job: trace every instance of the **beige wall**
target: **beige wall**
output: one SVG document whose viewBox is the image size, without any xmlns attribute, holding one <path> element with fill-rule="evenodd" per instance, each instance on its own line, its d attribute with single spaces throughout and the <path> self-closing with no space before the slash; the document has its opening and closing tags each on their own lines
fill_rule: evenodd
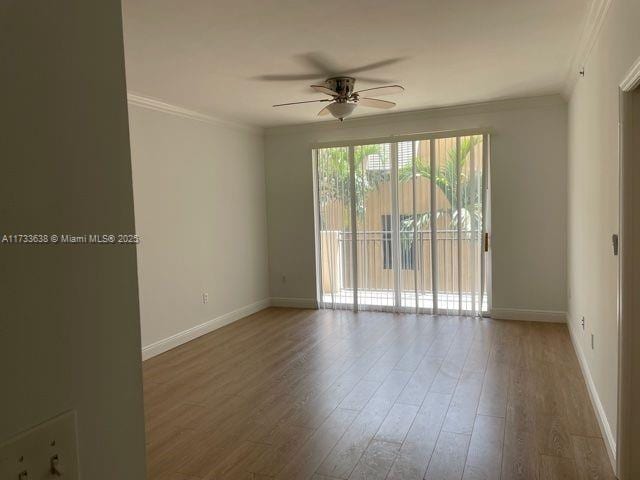
<svg viewBox="0 0 640 480">
<path fill-rule="evenodd" d="M 491 169 L 492 181 L 493 285 L 493 308 L 561 312 L 566 311 L 566 279 L 565 274 L 566 252 L 566 104 L 558 95 L 461 107 L 403 113 L 348 120 L 342 124 L 334 122 L 267 129 L 266 134 L 266 161 L 271 293 L 272 297 L 315 299 L 314 226 L 311 149 L 312 142 L 381 137 L 396 134 L 489 127 L 493 129 Z"/>
<path fill-rule="evenodd" d="M 617 258 L 612 255 L 611 234 L 618 232 L 618 86 L 633 63 L 640 55 L 640 3 L 636 0 L 613 0 L 598 39 L 585 65 L 585 77 L 578 80 L 571 96 L 569 112 L 568 235 L 569 252 L 568 259 L 569 311 L 570 325 L 583 354 L 611 433 L 610 438 L 615 439 L 617 410 L 617 318 L 616 314 Z M 582 330 L 580 320 L 583 315 L 586 319 L 586 329 Z M 591 348 L 591 333 L 595 335 L 595 349 Z"/>
<path fill-rule="evenodd" d="M 0 43 L 2 103 L 0 149 L 3 170 L 0 179 L 0 232 L 5 233 L 133 233 L 134 221 L 121 24 L 120 1 L 114 0 L 95 2 L 72 0 L 57 2 L 22 0 L 9 0 L 0 5 Z M 0 443 L 14 435 L 67 410 L 76 410 L 81 475 L 84 480 L 140 480 L 144 478 L 144 443 L 136 257 L 135 246 L 61 245 L 0 245 L 0 316 L 0 377 L 2 381 L 0 400 Z"/>
<path fill-rule="evenodd" d="M 142 240 L 138 247 L 138 260 L 141 314 L 142 346 L 146 347 L 197 326 L 239 310 L 245 314 L 252 313 L 244 308 L 268 298 L 266 213 L 265 196 L 264 148 L 262 132 L 228 124 L 213 124 L 130 104 L 130 124 L 136 222 L 137 231 Z M 209 301 L 204 305 L 202 295 L 208 291 Z"/>
</svg>

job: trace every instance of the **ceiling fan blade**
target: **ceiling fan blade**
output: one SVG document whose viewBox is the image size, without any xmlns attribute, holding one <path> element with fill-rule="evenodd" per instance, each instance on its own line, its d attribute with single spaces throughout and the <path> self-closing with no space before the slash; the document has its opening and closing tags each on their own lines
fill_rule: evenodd
<svg viewBox="0 0 640 480">
<path fill-rule="evenodd" d="M 323 54 L 319 52 L 311 52 L 294 56 L 294 60 L 305 67 L 310 67 L 316 73 L 298 74 L 270 74 L 253 77 L 254 80 L 267 81 L 289 81 L 312 80 L 319 80 L 339 73 L 339 69 Z"/>
<path fill-rule="evenodd" d="M 358 82 L 374 84 L 382 85 L 389 84 L 393 83 L 395 81 L 392 79 L 385 78 L 369 77 L 365 77 L 358 75 L 357 80 L 359 81 Z"/>
<path fill-rule="evenodd" d="M 320 116 L 325 116 L 329 114 L 330 114 L 329 106 L 327 106 L 322 109 L 322 111 L 321 109 L 317 115 Z"/>
<path fill-rule="evenodd" d="M 361 97 L 358 102 L 359 105 L 376 108 L 388 109 L 394 107 L 396 103 L 388 101 L 370 98 L 365 97 Z"/>
<path fill-rule="evenodd" d="M 311 85 L 311 88 L 320 93 L 323 93 L 332 96 L 337 96 L 340 95 L 336 92 L 330 89 L 325 86 L 319 85 Z"/>
<path fill-rule="evenodd" d="M 330 102 L 334 100 L 330 99 L 320 99 L 318 100 L 302 101 L 279 104 L 273 105 L 273 107 L 277 107 L 284 106 L 300 104 L 312 103 L 321 102 Z"/>
<path fill-rule="evenodd" d="M 383 95 L 398 94 L 403 92 L 404 88 L 399 85 L 388 85 L 390 86 L 377 87 L 366 89 L 361 90 L 353 93 L 359 94 L 359 95 L 365 92 L 369 93 L 370 92 L 378 96 Z"/>
<path fill-rule="evenodd" d="M 299 62 L 304 63 L 310 66 L 318 72 L 326 76 L 328 76 L 340 73 L 340 70 L 327 56 L 320 52 L 309 52 L 307 53 L 298 55 L 295 57 Z"/>
<path fill-rule="evenodd" d="M 267 81 L 290 81 L 313 80 L 317 80 L 322 78 L 323 74 L 297 74 L 285 75 L 276 74 L 272 75 L 264 75 L 253 77 L 254 80 Z"/>
<path fill-rule="evenodd" d="M 395 57 L 397 58 L 392 58 L 368 64 L 348 70 L 349 71 L 343 72 L 346 74 L 353 74 L 361 72 L 368 71 L 380 68 L 400 62 L 406 60 L 406 57 Z"/>
</svg>

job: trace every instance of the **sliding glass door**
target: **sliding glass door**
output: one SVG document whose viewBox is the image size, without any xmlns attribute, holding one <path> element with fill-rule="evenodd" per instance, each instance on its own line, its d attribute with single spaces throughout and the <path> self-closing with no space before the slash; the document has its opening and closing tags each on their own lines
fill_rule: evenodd
<svg viewBox="0 0 640 480">
<path fill-rule="evenodd" d="M 488 135 L 413 137 L 406 140 L 322 147 L 314 150 L 318 300 L 323 307 L 477 315 L 488 309 L 488 245 L 485 239 L 488 229 Z"/>
</svg>

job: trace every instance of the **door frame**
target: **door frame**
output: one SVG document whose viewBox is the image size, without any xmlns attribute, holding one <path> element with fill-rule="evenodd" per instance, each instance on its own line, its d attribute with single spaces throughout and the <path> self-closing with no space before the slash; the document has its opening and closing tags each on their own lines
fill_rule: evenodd
<svg viewBox="0 0 640 480">
<path fill-rule="evenodd" d="M 483 206 L 481 243 L 485 244 L 484 235 L 491 237 L 491 215 L 490 210 L 491 200 L 490 177 L 491 137 L 494 132 L 492 128 L 481 127 L 479 128 L 435 131 L 406 134 L 393 134 L 385 137 L 355 138 L 337 141 L 310 142 L 312 156 L 314 212 L 314 226 L 316 281 L 316 299 L 318 307 L 327 308 L 323 301 L 322 284 L 322 262 L 318 253 L 321 248 L 321 214 L 318 202 L 319 186 L 317 150 L 327 148 L 347 148 L 350 173 L 354 171 L 354 147 L 362 145 L 389 143 L 390 147 L 392 189 L 397 189 L 397 146 L 399 142 L 422 140 L 430 140 L 432 167 L 434 156 L 433 150 L 434 140 L 446 138 L 459 138 L 469 136 L 482 136 L 483 144 L 482 161 L 482 202 Z M 353 304 L 339 303 L 337 308 L 349 309 L 358 313 L 358 294 L 357 275 L 358 256 L 356 244 L 356 196 L 351 194 L 351 233 L 352 239 L 351 252 L 352 260 Z M 487 296 L 487 311 L 482 311 L 482 298 L 480 302 L 480 316 L 490 317 L 492 305 L 492 269 L 491 241 L 488 249 L 481 248 L 481 292 Z M 457 314 L 437 312 L 437 296 L 430 312 L 422 309 L 417 304 L 415 308 L 401 307 L 398 275 L 402 272 L 394 272 L 395 307 L 381 308 L 380 311 L 389 311 L 393 312 L 455 315 Z M 392 227 L 392 235 L 396 248 L 393 253 L 396 257 L 393 261 L 395 265 L 400 265 L 399 250 L 399 236 L 397 190 L 392 195 L 392 218 L 396 218 Z M 350 174 L 350 191 L 355 192 L 355 176 Z M 431 188 L 431 205 L 435 204 L 435 190 Z M 437 276 L 432 272 L 432 277 L 437 283 Z M 432 241 L 432 259 L 434 245 Z M 432 233 L 435 228 L 432 223 Z M 460 314 L 466 315 L 467 311 Z"/>
<path fill-rule="evenodd" d="M 634 63 L 619 85 L 619 219 L 618 294 L 618 406 L 616 450 L 616 473 L 621 480 L 627 480 L 640 469 L 640 460 L 633 455 L 632 447 L 640 442 L 640 432 L 634 431 L 631 421 L 634 408 L 633 395 L 632 372 L 640 372 L 640 366 L 634 355 L 633 340 L 640 332 L 634 320 L 640 312 L 640 298 L 633 292 L 639 287 L 634 281 L 633 272 L 640 269 L 640 257 L 633 247 L 633 229 L 638 227 L 639 218 L 638 211 L 638 196 L 634 194 L 634 180 L 640 181 L 640 170 L 632 164 L 640 155 L 633 140 L 634 129 L 631 124 L 634 92 L 640 88 L 640 56 Z"/>
</svg>

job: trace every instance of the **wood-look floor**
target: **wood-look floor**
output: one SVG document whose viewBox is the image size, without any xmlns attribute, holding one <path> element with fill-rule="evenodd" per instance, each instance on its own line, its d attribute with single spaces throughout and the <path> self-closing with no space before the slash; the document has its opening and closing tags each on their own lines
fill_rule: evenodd
<svg viewBox="0 0 640 480">
<path fill-rule="evenodd" d="M 610 479 L 614 478 L 574 351 L 565 325 L 464 318 L 271 308 L 246 318 L 143 363 L 149 480 L 313 479 L 484 480 Z"/>
</svg>

